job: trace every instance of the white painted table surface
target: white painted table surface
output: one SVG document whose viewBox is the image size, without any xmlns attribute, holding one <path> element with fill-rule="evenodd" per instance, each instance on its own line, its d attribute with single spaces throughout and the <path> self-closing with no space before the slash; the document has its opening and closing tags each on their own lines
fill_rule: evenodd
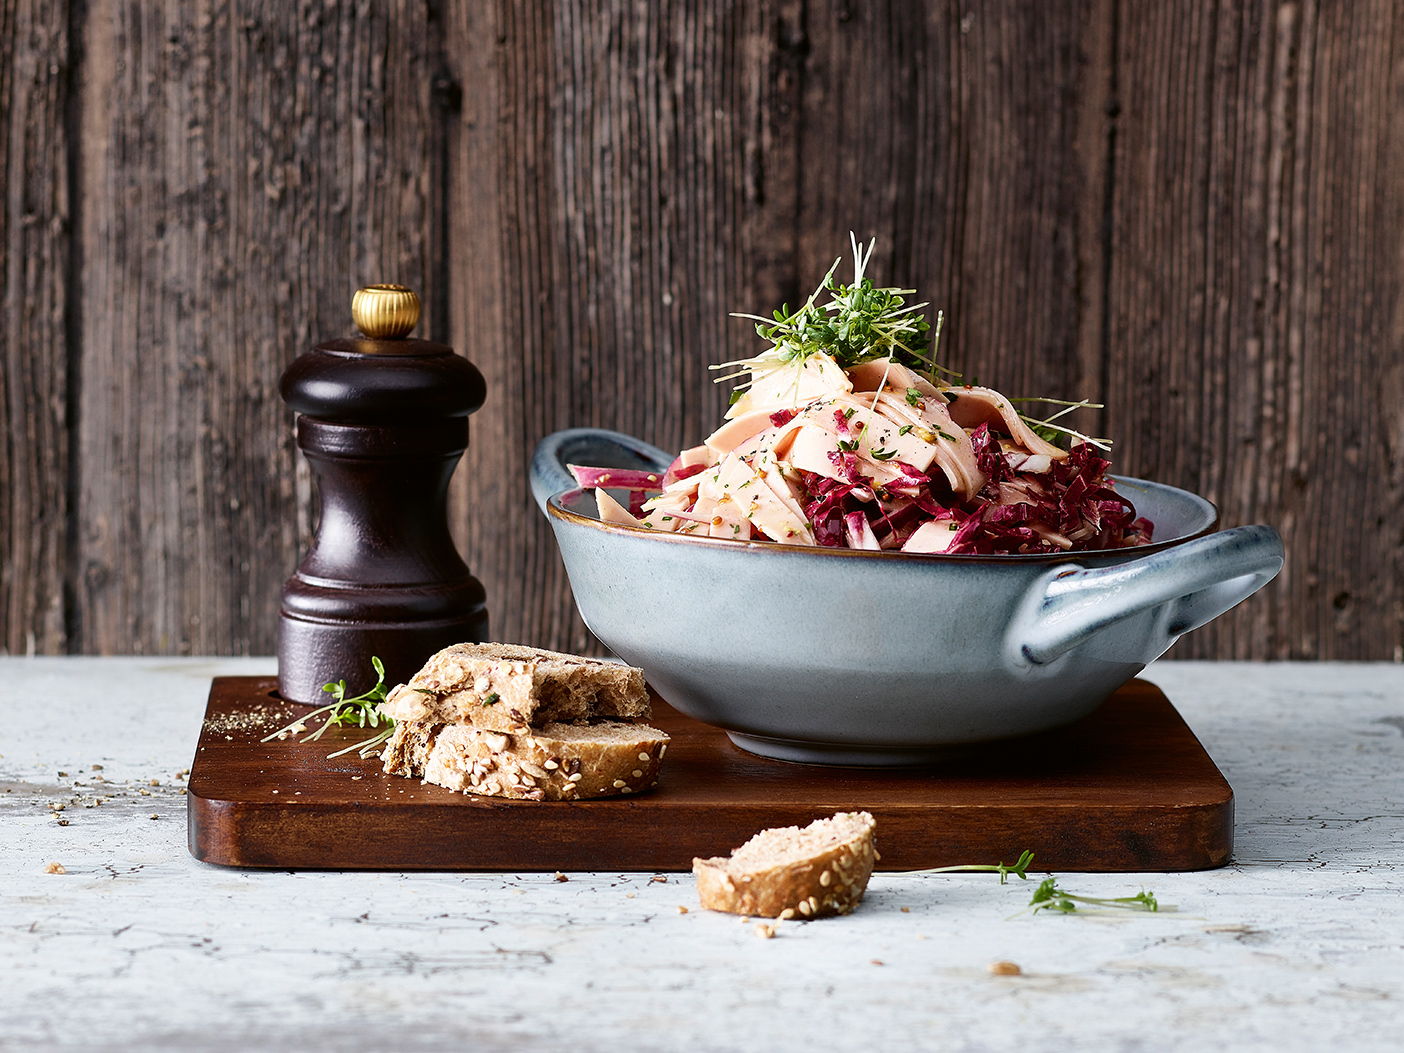
<svg viewBox="0 0 1404 1053">
<path fill-rule="evenodd" d="M 862 906 L 850 917 L 784 925 L 768 940 L 734 917 L 698 909 L 691 874 L 574 873 L 562 884 L 547 874 L 269 872 L 201 865 L 187 853 L 185 803 L 177 773 L 190 767 L 211 675 L 271 673 L 273 660 L 0 659 L 0 1049 L 232 1050 L 996 1050 L 1401 1049 L 1404 1032 L 1404 665 L 1157 663 L 1145 673 L 1173 700 L 1236 789 L 1236 856 L 1228 868 L 1195 874 L 1064 874 L 1067 890 L 1116 897 L 1148 887 L 1177 913 L 1108 917 L 1021 914 L 1034 885 L 985 875 L 875 875 Z M 999 958 L 1019 964 L 1022 976 L 993 976 L 986 967 Z"/>
</svg>

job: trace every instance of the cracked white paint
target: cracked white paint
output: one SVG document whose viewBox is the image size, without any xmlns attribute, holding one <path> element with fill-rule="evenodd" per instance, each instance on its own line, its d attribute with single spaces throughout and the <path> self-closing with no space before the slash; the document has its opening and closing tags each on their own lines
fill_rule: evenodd
<svg viewBox="0 0 1404 1053">
<path fill-rule="evenodd" d="M 1032 885 L 973 875 L 877 875 L 853 917 L 781 925 L 776 939 L 758 939 L 749 923 L 697 909 L 690 874 L 574 874 L 563 884 L 548 874 L 271 873 L 207 867 L 187 855 L 180 771 L 189 767 L 211 675 L 271 672 L 271 660 L 3 659 L 0 673 L 0 1049 L 691 1049 L 1197 1050 L 1205 1048 L 1396 1049 L 1404 1017 L 1404 668 L 1396 665 L 1279 665 L 1160 663 L 1147 672 L 1179 707 L 1237 791 L 1236 856 L 1230 868 L 1192 875 L 1064 875 L 1065 888 L 1117 896 L 1148 886 L 1178 913 L 1107 918 L 1022 915 Z M 993 977 L 986 965 L 1001 958 L 1020 964 L 1022 977 Z"/>
</svg>

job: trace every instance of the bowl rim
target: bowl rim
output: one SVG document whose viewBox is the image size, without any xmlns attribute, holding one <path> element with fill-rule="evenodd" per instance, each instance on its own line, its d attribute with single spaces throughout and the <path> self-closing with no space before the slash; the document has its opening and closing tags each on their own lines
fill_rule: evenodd
<svg viewBox="0 0 1404 1053">
<path fill-rule="evenodd" d="M 1218 506 L 1199 494 L 1168 484 L 1108 473 L 1117 485 L 1158 487 L 1188 496 L 1207 505 L 1211 513 L 1209 523 L 1199 531 L 1145 545 L 1111 549 L 1029 553 L 962 554 L 903 552 L 899 550 L 860 550 L 812 545 L 796 545 L 766 540 L 739 540 L 675 533 L 606 522 L 564 507 L 563 499 L 585 493 L 584 488 L 577 487 L 553 494 L 547 499 L 546 508 L 549 517 L 609 534 L 652 539 L 662 542 L 740 552 L 782 551 L 826 558 L 931 562 L 964 565 L 980 563 L 1007 564 L 1054 564 L 1117 555 L 1136 558 L 1164 551 L 1216 532 L 1221 524 Z"/>
</svg>

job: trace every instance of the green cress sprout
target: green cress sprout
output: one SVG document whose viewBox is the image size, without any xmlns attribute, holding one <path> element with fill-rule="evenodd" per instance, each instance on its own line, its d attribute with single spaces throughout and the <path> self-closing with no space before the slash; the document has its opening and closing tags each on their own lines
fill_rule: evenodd
<svg viewBox="0 0 1404 1053">
<path fill-rule="evenodd" d="M 936 868 L 916 872 L 921 873 L 982 872 L 997 872 L 1000 876 L 1000 884 L 1005 884 L 1009 874 L 1013 874 L 1022 880 L 1028 880 L 1027 870 L 1034 857 L 1034 852 L 1025 849 L 1013 865 L 1003 863 L 960 865 Z"/>
<path fill-rule="evenodd" d="M 786 303 L 769 318 L 737 311 L 731 316 L 754 321 L 756 333 L 772 346 L 758 355 L 709 367 L 734 370 L 715 379 L 719 382 L 745 377 L 730 395 L 733 405 L 757 376 L 770 374 L 784 368 L 802 369 L 806 361 L 817 353 L 826 353 L 844 370 L 872 360 L 888 359 L 927 375 L 944 393 L 958 394 L 959 386 L 937 379 L 938 373 L 958 381 L 961 375 L 936 362 L 945 313 L 938 310 L 934 333 L 920 310 L 929 303 L 906 303 L 916 290 L 877 286 L 865 273 L 875 247 L 875 237 L 864 250 L 850 231 L 850 243 L 854 261 L 854 279 L 849 285 L 834 277 L 843 257 L 837 258 L 813 293 L 793 312 Z M 1087 443 L 1106 452 L 1112 443 L 1054 422 L 1077 409 L 1103 409 L 1102 403 L 1036 398 L 1010 399 L 1014 402 L 1039 402 L 1063 408 L 1042 419 L 1020 413 L 1020 417 L 1044 440 L 1065 447 L 1070 440 Z M 920 392 L 908 388 L 906 401 L 917 406 Z"/>
<path fill-rule="evenodd" d="M 1147 912 L 1169 912 L 1177 909 L 1172 905 L 1161 906 L 1152 892 L 1144 889 L 1135 896 L 1112 898 L 1089 897 L 1068 893 L 1058 887 L 1056 877 L 1050 876 L 1038 886 L 1029 905 L 1032 913 L 1043 911 L 1054 911 L 1066 914 L 1080 912 L 1079 903 L 1094 907 Z"/>
<path fill-rule="evenodd" d="M 1050 876 L 1039 884 L 1029 904 L 1030 912 L 1052 911 L 1065 914 L 1078 913 L 1090 913 L 1077 905 L 1101 909 L 1116 909 L 1151 913 L 1176 911 L 1176 906 L 1159 904 L 1153 892 L 1144 889 L 1135 896 L 1111 898 L 1091 897 L 1068 893 L 1058 887 L 1056 876 Z M 977 864 L 950 866 L 910 872 L 925 874 L 963 872 L 993 872 L 999 874 L 1001 884 L 1005 884 L 1011 874 L 1023 880 L 1028 880 L 1027 871 L 1035 857 L 1033 852 L 1025 849 L 1014 864 Z"/>
<path fill-rule="evenodd" d="M 1041 439 L 1058 445 L 1063 436 L 1078 440 L 1104 451 L 1109 450 L 1113 442 L 1109 439 L 1092 437 L 1081 432 L 1052 422 L 1066 414 L 1082 408 L 1093 409 L 1103 409 L 1105 404 L 1095 403 L 1088 400 L 1080 400 L 1075 402 L 1046 398 L 1027 397 L 1009 399 L 1013 403 L 1037 402 L 1065 407 L 1043 420 L 1022 413 L 1018 414 L 1034 431 Z"/>
<path fill-rule="evenodd" d="M 317 741 L 332 725 L 378 728 L 382 722 L 388 726 L 369 738 L 328 755 L 328 760 L 356 750 L 363 759 L 391 736 L 394 723 L 392 719 L 377 712 L 376 705 L 387 696 L 383 663 L 374 655 L 371 660 L 378 677 L 377 683 L 363 694 L 348 698 L 346 680 L 324 684 L 321 690 L 332 695 L 335 701 L 303 716 L 261 740 L 267 742 L 306 731 L 306 722 L 326 714 L 326 718 L 320 727 L 303 739 L 303 743 Z"/>
<path fill-rule="evenodd" d="M 798 369 L 815 353 L 827 353 L 840 367 L 849 368 L 863 362 L 890 357 L 915 370 L 927 370 L 934 379 L 936 371 L 947 372 L 936 364 L 936 345 L 927 335 L 931 327 L 920 311 L 927 303 L 908 304 L 906 300 L 916 290 L 877 286 L 864 274 L 875 246 L 875 238 L 864 251 L 850 232 L 854 263 L 854 281 L 848 285 L 834 278 L 842 258 L 837 258 L 816 290 L 793 313 L 786 304 L 769 318 L 739 312 L 732 316 L 754 320 L 757 334 L 773 346 L 754 358 L 725 363 L 711 368 L 741 367 L 739 371 L 717 378 L 719 382 L 743 375 L 753 369 L 767 373 L 790 365 Z M 942 316 L 938 313 L 936 337 L 938 343 Z M 739 392 L 749 381 L 737 387 Z"/>
</svg>

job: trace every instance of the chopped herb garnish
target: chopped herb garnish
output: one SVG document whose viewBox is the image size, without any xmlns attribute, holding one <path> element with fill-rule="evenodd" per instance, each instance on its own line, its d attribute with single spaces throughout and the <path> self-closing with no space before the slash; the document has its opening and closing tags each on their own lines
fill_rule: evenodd
<svg viewBox="0 0 1404 1053">
<path fill-rule="evenodd" d="M 920 871 L 918 873 L 987 872 L 998 872 L 1000 876 L 1000 883 L 1005 884 L 1009 874 L 1013 874 L 1023 880 L 1028 880 L 1027 871 L 1034 858 L 1034 852 L 1025 849 L 1014 864 L 978 864 L 949 866 Z"/>
<path fill-rule="evenodd" d="M 871 451 L 871 456 L 874 460 L 881 461 L 886 461 L 891 459 L 896 456 L 897 450 L 887 450 L 879 448 Z"/>
<path fill-rule="evenodd" d="M 911 432 L 914 425 L 908 424 L 901 427 L 898 432 L 899 436 L 904 436 Z"/>
<path fill-rule="evenodd" d="M 1095 907 L 1147 912 L 1168 912 L 1176 910 L 1174 906 L 1161 906 L 1152 892 L 1144 889 L 1135 896 L 1110 898 L 1092 897 L 1067 893 L 1058 887 L 1056 877 L 1050 876 L 1039 884 L 1029 904 L 1032 913 L 1048 910 L 1066 914 L 1079 912 L 1079 904 Z M 1000 884 L 1005 884 L 1011 874 L 1023 880 L 1028 880 L 1028 870 L 1034 858 L 1033 852 L 1025 849 L 1014 864 L 1003 863 L 948 866 L 913 872 L 918 873 L 991 872 L 999 874 Z"/>
<path fill-rule="evenodd" d="M 1077 903 L 1099 908 L 1149 912 L 1174 911 L 1174 906 L 1161 907 L 1152 891 L 1144 889 L 1135 896 L 1108 898 L 1083 896 L 1068 893 L 1057 887 L 1057 878 L 1050 876 L 1039 885 L 1030 902 L 1031 913 L 1049 910 L 1066 914 L 1080 912 Z"/>
<path fill-rule="evenodd" d="M 905 395 L 907 403 L 915 408 L 920 402 L 921 398 L 921 394 L 919 390 L 915 388 L 908 388 Z"/>
<path fill-rule="evenodd" d="M 491 692 L 482 700 L 481 705 L 484 707 L 490 706 L 500 701 L 500 695 L 496 692 Z"/>
<path fill-rule="evenodd" d="M 392 734 L 394 720 L 376 710 L 378 703 L 386 698 L 388 691 L 385 685 L 385 672 L 383 664 L 378 657 L 372 656 L 371 663 L 379 678 L 374 686 L 360 696 L 346 697 L 347 686 L 345 679 L 323 685 L 322 690 L 332 695 L 335 702 L 316 709 L 262 739 L 264 743 L 291 734 L 299 734 L 306 729 L 306 722 L 327 714 L 320 728 L 303 739 L 304 743 L 318 740 L 333 725 L 341 726 L 378 727 L 383 722 L 389 726 L 375 735 L 329 755 L 328 760 L 357 749 L 362 757 L 368 756 Z"/>
</svg>

